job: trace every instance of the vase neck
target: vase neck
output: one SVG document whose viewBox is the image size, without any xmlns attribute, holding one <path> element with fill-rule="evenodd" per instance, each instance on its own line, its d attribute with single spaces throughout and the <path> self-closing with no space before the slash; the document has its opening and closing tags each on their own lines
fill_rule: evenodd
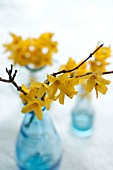
<svg viewBox="0 0 113 170">
<path fill-rule="evenodd" d="M 44 127 L 48 127 L 46 126 L 52 123 L 50 122 L 52 122 L 50 117 L 45 107 L 42 109 L 43 115 L 43 116 L 42 120 L 39 120 L 36 116 L 34 112 L 35 111 L 32 111 L 26 114 L 24 119 L 23 123 L 25 127 L 25 128 L 34 127 L 35 128 L 36 126 L 37 129 L 41 127 L 46 128 Z"/>
<path fill-rule="evenodd" d="M 77 97 L 77 103 L 78 103 L 82 101 L 92 102 L 91 101 L 91 95 L 87 92 L 86 92 L 82 86 L 83 85 L 79 85 L 78 88 L 78 92 L 79 90 Z"/>
</svg>

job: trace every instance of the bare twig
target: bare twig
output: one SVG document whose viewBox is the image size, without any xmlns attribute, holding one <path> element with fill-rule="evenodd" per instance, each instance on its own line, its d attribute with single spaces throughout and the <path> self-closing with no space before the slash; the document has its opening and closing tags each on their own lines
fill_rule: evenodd
<svg viewBox="0 0 113 170">
<path fill-rule="evenodd" d="M 17 70 L 14 71 L 14 75 L 12 72 L 13 72 L 13 65 L 11 65 L 11 67 L 8 71 L 8 68 L 6 68 L 6 71 L 9 77 L 9 79 L 4 79 L 0 77 L 0 81 L 8 83 L 12 83 L 16 88 L 19 92 L 20 90 L 24 95 L 28 94 L 22 89 L 22 87 L 17 85 L 17 84 L 14 80 L 16 76 L 17 72 Z"/>
<path fill-rule="evenodd" d="M 104 75 L 107 74 L 112 74 L 113 72 L 113 71 L 109 71 L 101 73 Z"/>
<path fill-rule="evenodd" d="M 88 73 L 76 76 L 74 76 L 74 78 L 78 78 L 82 77 L 93 74 L 92 72 L 88 72 Z"/>
<path fill-rule="evenodd" d="M 55 76 L 62 73 L 68 73 L 76 70 L 88 60 L 95 54 L 93 53 L 95 53 L 105 44 L 101 44 L 98 48 L 91 53 L 90 54 L 86 59 L 77 66 L 75 68 L 68 70 L 62 70 L 58 72 L 51 74 L 54 76 Z"/>
<path fill-rule="evenodd" d="M 84 76 L 92 75 L 94 73 L 92 72 L 88 72 L 85 74 L 80 75 L 73 77 L 75 78 L 86 77 Z M 102 75 L 113 74 L 113 71 L 105 71 L 107 72 L 102 72 Z"/>
</svg>

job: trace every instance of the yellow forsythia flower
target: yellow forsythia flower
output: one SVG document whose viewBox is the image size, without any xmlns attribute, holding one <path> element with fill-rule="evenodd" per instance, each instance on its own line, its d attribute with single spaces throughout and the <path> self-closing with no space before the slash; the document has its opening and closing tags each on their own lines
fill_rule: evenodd
<svg viewBox="0 0 113 170">
<path fill-rule="evenodd" d="M 96 59 L 97 60 L 91 61 L 89 61 L 90 65 L 90 71 L 95 72 L 97 70 L 101 70 L 102 72 L 106 71 L 106 66 L 110 64 L 109 63 L 103 60 L 100 61 Z"/>
<path fill-rule="evenodd" d="M 111 55 L 111 48 L 109 47 L 101 47 L 94 55 L 95 58 L 101 61 L 102 60 L 104 60 L 110 57 Z M 96 46 L 96 50 L 98 47 L 100 46 Z"/>
<path fill-rule="evenodd" d="M 57 100 L 59 97 L 59 102 L 62 104 L 64 104 L 64 96 L 66 95 L 70 98 L 72 98 L 74 94 L 78 94 L 77 93 L 74 88 L 74 85 L 78 83 L 78 80 L 77 80 L 73 78 L 73 79 L 71 82 L 69 78 L 68 80 L 68 74 L 66 73 L 67 74 L 63 74 L 57 77 L 51 76 L 53 75 L 48 75 L 47 78 L 50 83 L 51 83 L 49 88 L 48 93 L 49 98 L 53 100 Z M 59 90 L 59 94 L 56 96 L 58 90 Z"/>
<path fill-rule="evenodd" d="M 111 55 L 111 48 L 109 47 L 102 47 L 95 53 L 94 54 L 95 59 L 90 61 L 89 60 L 90 67 L 90 71 L 95 72 L 96 70 L 100 70 L 104 72 L 105 70 L 106 72 L 106 67 L 109 63 L 106 61 Z M 95 47 L 98 48 L 98 47 L 99 46 Z"/>
<path fill-rule="evenodd" d="M 24 113 L 34 111 L 35 114 L 39 120 L 42 120 L 43 115 L 42 112 L 42 108 L 40 108 L 45 106 L 44 102 L 40 100 L 34 99 L 34 100 L 26 104 L 22 109 L 22 113 Z"/>
<path fill-rule="evenodd" d="M 38 82 L 32 82 L 30 88 L 32 89 L 33 88 L 37 88 L 37 97 L 40 98 L 48 91 L 49 87 L 47 84 Z"/>
<path fill-rule="evenodd" d="M 52 57 L 54 52 L 55 54 L 58 50 L 57 49 L 57 43 L 56 41 L 52 41 L 53 33 L 46 33 L 42 34 L 39 38 L 29 38 L 31 37 L 24 39 L 23 40 L 21 36 L 14 35 L 16 34 L 11 33 L 12 40 L 10 43 L 4 44 L 5 50 L 6 52 L 10 52 L 9 59 L 13 60 L 14 62 L 14 64 L 18 64 L 21 66 L 29 66 L 31 63 L 34 67 L 35 68 L 43 67 L 46 65 L 51 65 L 52 63 Z"/>
<path fill-rule="evenodd" d="M 48 111 L 50 109 L 50 105 L 52 101 L 48 96 L 49 95 L 45 95 L 44 98 L 45 106 Z"/>
<path fill-rule="evenodd" d="M 34 111 L 34 112 L 39 120 L 41 120 L 43 116 L 42 113 L 42 109 L 40 108 L 45 106 L 45 102 L 41 100 L 37 99 L 37 90 L 38 89 L 34 88 L 32 89 L 31 89 L 29 93 L 25 96 L 26 100 L 26 104 L 22 109 L 22 113 L 31 112 L 29 111 Z"/>
<path fill-rule="evenodd" d="M 26 98 L 26 94 L 25 96 L 21 91 L 20 93 L 20 98 L 22 99 L 23 103 L 26 103 L 27 102 Z M 30 90 L 24 85 L 21 85 L 22 90 L 27 94 L 28 94 Z"/>
<path fill-rule="evenodd" d="M 109 85 L 111 81 L 107 80 L 103 78 L 101 73 L 97 71 L 98 72 L 95 72 L 91 75 L 90 75 L 85 78 L 89 78 L 87 80 L 83 85 L 84 89 L 88 92 L 91 92 L 94 87 L 96 92 L 96 97 L 98 97 L 98 92 L 103 93 L 101 94 L 106 94 L 107 88 L 106 84 L 107 85 Z"/>
</svg>

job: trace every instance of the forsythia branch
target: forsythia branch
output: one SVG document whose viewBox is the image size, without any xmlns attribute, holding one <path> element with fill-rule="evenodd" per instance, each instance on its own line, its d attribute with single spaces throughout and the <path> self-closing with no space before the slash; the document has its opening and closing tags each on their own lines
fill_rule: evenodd
<svg viewBox="0 0 113 170">
<path fill-rule="evenodd" d="M 88 60 L 94 55 L 92 54 L 94 54 L 105 44 L 101 44 L 98 48 L 91 53 L 90 54 L 86 59 L 77 66 L 74 68 L 70 70 L 62 70 L 58 72 L 51 74 L 54 76 L 55 76 L 62 73 L 68 73 L 76 70 Z"/>
<path fill-rule="evenodd" d="M 76 76 L 73 78 L 78 78 L 86 76 L 91 75 L 94 73 L 92 72 L 88 72 L 88 73 Z M 105 71 L 107 72 L 102 72 L 102 75 L 111 74 L 113 74 L 113 71 Z"/>
<path fill-rule="evenodd" d="M 39 82 L 35 82 L 31 83 L 30 87 L 27 88 L 25 85 L 20 86 L 16 83 L 15 78 L 17 74 L 17 70 L 13 70 L 13 65 L 11 65 L 10 69 L 6 68 L 6 72 L 8 75 L 8 79 L 4 79 L 0 77 L 0 81 L 8 83 L 11 83 L 17 90 L 21 92 L 20 94 L 21 100 L 22 98 L 23 103 L 26 103 L 22 109 L 22 113 L 25 113 L 30 111 L 34 111 L 38 119 L 41 120 L 43 116 L 42 111 L 42 107 L 46 107 L 47 111 L 48 110 L 50 109 L 50 105 L 52 101 L 56 101 L 58 99 L 60 104 L 64 104 L 65 95 L 66 96 L 67 96 L 71 99 L 79 92 L 75 90 L 75 86 L 82 84 L 83 88 L 87 91 L 85 92 L 91 92 L 94 88 L 96 92 L 96 96 L 98 97 L 98 92 L 103 93 L 101 94 L 106 94 L 107 89 L 107 85 L 109 85 L 111 81 L 107 80 L 102 77 L 102 75 L 112 74 L 113 72 L 113 71 L 105 71 L 107 70 L 100 67 L 100 69 L 98 69 L 98 65 L 93 69 L 89 68 L 90 72 L 86 69 L 86 65 L 84 63 L 92 57 L 103 45 L 102 43 L 101 45 L 94 50 L 88 57 L 79 64 L 77 66 L 76 62 L 70 61 L 69 66 L 70 67 L 61 67 L 64 68 L 63 70 L 49 75 L 47 75 L 47 78 L 43 83 Z M 101 51 L 109 57 L 109 51 L 105 53 L 103 52 L 103 48 L 99 51 Z M 29 125 L 32 120 L 34 116 L 32 116 L 29 122 L 26 126 L 30 126 Z M 76 69 L 76 73 L 72 75 L 70 74 L 64 74 L 67 73 L 74 73 L 71 71 L 75 71 Z M 104 65 L 105 66 L 106 62 Z M 83 64 L 83 69 L 82 67 Z M 85 70 L 84 68 L 85 65 Z"/>
<path fill-rule="evenodd" d="M 4 79 L 0 77 L 0 81 L 8 83 L 12 83 L 16 88 L 17 90 L 21 92 L 25 95 L 27 94 L 22 88 L 22 87 L 18 85 L 15 81 L 16 73 L 17 75 L 17 71 L 16 69 L 13 74 L 13 70 L 13 65 L 11 65 L 11 67 L 8 71 L 8 68 L 6 68 L 6 71 L 9 77 L 9 79 Z M 74 68 L 70 70 L 64 70 L 51 74 L 54 76 L 58 75 L 59 74 L 64 73 L 71 72 L 77 69 L 83 64 L 90 58 L 91 58 L 93 54 L 97 52 L 103 45 L 102 43 L 98 48 L 91 53 L 90 54 L 86 59 L 77 66 Z M 78 75 L 79 76 L 74 76 L 74 78 L 78 78 L 86 76 L 91 75 L 94 73 L 92 72 L 87 72 L 86 74 Z M 109 74 L 113 73 L 113 71 L 105 71 L 107 72 L 102 72 L 102 75 Z M 49 81 L 47 80 L 44 81 L 44 83 L 49 85 Z M 43 96 L 42 99 L 43 101 Z"/>
<path fill-rule="evenodd" d="M 8 81 L 7 79 L 4 79 L 0 77 L 0 81 L 8 83 L 12 83 L 14 85 L 18 91 L 21 91 L 25 96 L 26 94 L 26 92 L 20 87 L 22 86 L 18 86 L 14 79 L 15 79 L 17 72 L 17 70 L 14 71 L 14 74 L 12 73 L 13 69 L 13 65 L 11 65 L 11 67 L 8 71 L 8 68 L 6 68 L 6 71 L 9 77 Z"/>
<path fill-rule="evenodd" d="M 113 72 L 113 71 L 109 71 L 101 73 L 104 75 L 107 74 L 112 74 Z"/>
</svg>

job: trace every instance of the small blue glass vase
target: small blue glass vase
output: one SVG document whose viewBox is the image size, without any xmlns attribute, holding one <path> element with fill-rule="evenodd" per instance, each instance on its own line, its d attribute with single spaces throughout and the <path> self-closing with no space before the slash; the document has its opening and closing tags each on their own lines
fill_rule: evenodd
<svg viewBox="0 0 113 170">
<path fill-rule="evenodd" d="M 72 132 L 76 135 L 80 137 L 86 137 L 90 136 L 93 132 L 94 115 L 94 110 L 91 103 L 91 99 L 88 95 L 84 95 L 84 89 L 81 87 L 79 87 L 79 94 L 78 94 L 76 103 L 72 111 Z"/>
<path fill-rule="evenodd" d="M 60 137 L 56 131 L 52 121 L 49 115 L 46 110 L 44 111 L 43 112 L 43 118 L 42 120 L 38 120 L 33 111 L 26 114 L 21 127 L 17 140 L 16 147 L 16 155 L 17 163 L 19 170 L 59 170 L 60 166 L 61 159 L 62 155 L 62 150 Z"/>
</svg>

